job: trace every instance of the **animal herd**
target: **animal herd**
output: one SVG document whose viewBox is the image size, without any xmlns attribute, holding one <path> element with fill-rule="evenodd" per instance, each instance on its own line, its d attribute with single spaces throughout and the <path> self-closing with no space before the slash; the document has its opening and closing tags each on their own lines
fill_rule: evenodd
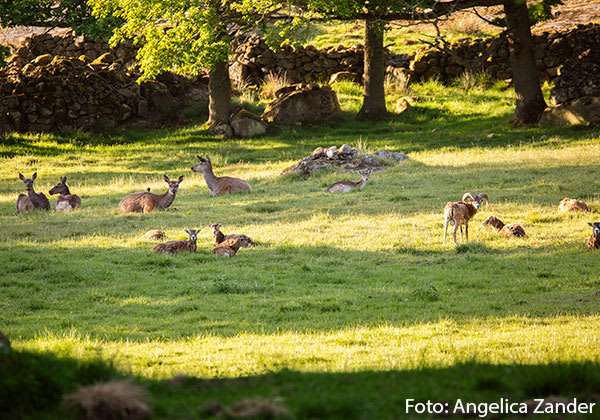
<svg viewBox="0 0 600 420">
<path fill-rule="evenodd" d="M 476 215 L 484 201 L 489 205 L 488 194 L 482 193 L 475 195 L 467 191 L 459 202 L 448 202 L 444 208 L 444 225 L 443 244 L 446 240 L 449 225 L 454 227 L 453 236 L 454 244 L 457 245 L 457 232 L 460 231 L 461 243 L 469 240 L 469 221 Z M 162 210 L 167 208 L 174 202 L 179 186 L 183 179 L 183 175 L 173 181 L 165 174 L 163 178 L 168 186 L 167 192 L 155 195 L 148 190 L 133 193 L 123 198 L 119 204 L 119 212 L 124 213 L 140 212 L 145 214 L 155 210 Z M 197 155 L 199 163 L 191 167 L 192 171 L 202 173 L 211 195 L 215 196 L 238 191 L 251 192 L 251 186 L 242 179 L 225 176 L 218 177 L 214 174 L 211 160 L 208 155 L 204 158 Z M 221 224 L 211 224 L 210 227 L 215 238 L 215 246 L 211 252 L 221 256 L 234 256 L 241 247 L 246 248 L 254 245 L 252 239 L 242 234 L 224 235 L 220 230 Z M 50 210 L 50 202 L 43 192 L 36 193 L 33 186 L 37 172 L 30 178 L 26 178 L 19 172 L 19 177 L 25 185 L 27 194 L 19 194 L 16 204 L 17 213 L 35 210 Z M 49 191 L 50 195 L 59 194 L 54 205 L 54 211 L 70 211 L 81 208 L 81 200 L 79 196 L 72 194 L 66 184 L 67 178 L 62 176 L 59 183 Z M 169 241 L 158 244 L 153 249 L 154 253 L 172 254 L 186 251 L 195 252 L 197 248 L 196 242 L 199 229 L 184 230 L 190 236 L 188 240 Z M 506 224 L 492 214 L 481 225 L 490 228 L 508 237 L 525 237 L 526 233 L 522 226 L 515 223 Z M 360 173 L 362 178 L 357 182 L 346 180 L 333 183 L 327 188 L 327 192 L 343 193 L 358 189 L 362 190 L 369 178 L 370 171 Z M 563 198 L 557 208 L 561 211 L 591 211 L 586 203 L 575 199 Z M 600 249 L 600 222 L 589 223 L 593 230 L 592 234 L 588 241 L 587 246 L 592 249 Z M 157 230 L 146 232 L 145 239 L 164 239 L 164 233 Z"/>
</svg>

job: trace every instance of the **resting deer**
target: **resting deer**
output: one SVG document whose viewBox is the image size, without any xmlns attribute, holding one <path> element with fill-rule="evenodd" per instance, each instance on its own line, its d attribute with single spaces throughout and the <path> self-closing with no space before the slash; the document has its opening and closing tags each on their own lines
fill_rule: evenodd
<svg viewBox="0 0 600 420">
<path fill-rule="evenodd" d="M 54 211 L 65 211 L 67 212 L 72 210 L 81 208 L 81 200 L 79 196 L 71 194 L 69 189 L 66 183 L 66 176 L 61 178 L 60 182 L 49 191 L 49 195 L 59 194 L 54 205 Z"/>
<path fill-rule="evenodd" d="M 355 182 L 348 180 L 339 181 L 332 184 L 328 187 L 327 192 L 338 192 L 345 193 L 355 189 L 363 189 L 366 183 L 369 178 L 369 172 L 361 173 L 361 178 L 359 182 Z"/>
<path fill-rule="evenodd" d="M 201 229 L 196 230 L 193 229 L 184 231 L 189 235 L 189 240 L 184 240 L 170 241 L 159 244 L 154 247 L 153 252 L 154 253 L 173 254 L 187 251 L 192 252 L 196 252 L 197 248 L 197 234 Z"/>
<path fill-rule="evenodd" d="M 463 242 L 463 231 L 462 226 L 465 226 L 466 241 L 468 242 L 468 223 L 470 219 L 474 217 L 481 205 L 484 199 L 489 202 L 487 194 L 483 193 L 476 196 L 469 192 L 464 194 L 461 202 L 448 202 L 444 209 L 444 230 L 443 243 L 445 243 L 448 225 L 454 226 L 453 236 L 455 245 L 457 244 L 456 234 L 460 226 L 461 242 Z M 472 202 L 468 202 L 469 198 Z"/>
<path fill-rule="evenodd" d="M 240 240 L 240 247 L 246 248 L 250 247 L 254 245 L 254 243 L 250 237 L 244 234 L 232 234 L 224 235 L 220 230 L 221 224 L 213 224 L 209 226 L 212 230 L 215 238 L 215 245 L 217 246 L 221 244 L 227 245 L 228 242 L 233 241 Z"/>
<path fill-rule="evenodd" d="M 119 205 L 119 211 L 123 213 L 139 212 L 148 213 L 155 209 L 161 210 L 170 206 L 173 202 L 178 191 L 179 184 L 180 184 L 184 176 L 180 176 L 177 181 L 172 181 L 164 174 L 164 180 L 168 185 L 168 189 L 165 193 L 160 195 L 151 193 L 149 191 L 143 192 L 137 192 L 129 195 L 122 199 Z"/>
<path fill-rule="evenodd" d="M 251 187 L 247 182 L 238 178 L 230 177 L 226 176 L 220 177 L 215 176 L 209 156 L 207 155 L 205 159 L 198 155 L 197 156 L 200 162 L 192 167 L 191 170 L 195 172 L 202 172 L 203 176 L 210 191 L 211 196 L 215 196 L 239 190 L 251 192 Z"/>
<path fill-rule="evenodd" d="M 217 245 L 212 251 L 212 253 L 222 256 L 235 256 L 237 252 L 241 246 L 241 240 L 233 238 L 228 240 L 225 240 Z"/>
<path fill-rule="evenodd" d="M 589 239 L 587 245 L 590 249 L 596 249 L 600 248 L 600 222 L 596 222 L 592 223 L 588 223 L 588 225 L 592 227 L 593 231 L 592 234 Z"/>
<path fill-rule="evenodd" d="M 19 194 L 16 203 L 16 213 L 24 212 L 36 209 L 43 210 L 50 210 L 50 203 L 46 196 L 42 193 L 36 193 L 33 188 L 34 181 L 37 177 L 37 172 L 29 179 L 25 178 L 20 172 L 19 177 L 23 182 L 25 184 L 27 195 L 23 194 Z"/>
</svg>

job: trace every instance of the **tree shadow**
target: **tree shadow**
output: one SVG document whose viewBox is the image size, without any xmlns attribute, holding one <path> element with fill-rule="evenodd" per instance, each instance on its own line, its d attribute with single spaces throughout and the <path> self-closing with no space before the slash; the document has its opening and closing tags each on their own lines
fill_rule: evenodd
<svg viewBox="0 0 600 420">
<path fill-rule="evenodd" d="M 272 418 L 272 406 L 282 407 L 287 414 L 284 418 L 307 419 L 364 419 L 481 418 L 487 404 L 507 402 L 520 410 L 527 401 L 560 395 L 565 402 L 595 403 L 595 412 L 600 398 L 596 392 L 600 387 L 600 364 L 591 362 L 566 362 L 528 365 L 464 362 L 445 367 L 422 366 L 414 369 L 384 370 L 364 370 L 356 372 L 304 372 L 283 367 L 278 371 L 261 375 L 230 378 L 199 378 L 183 375 L 166 380 L 132 377 L 133 381 L 147 389 L 147 398 L 154 418 L 180 418 L 193 419 L 220 418 L 242 401 L 262 401 L 263 410 L 257 410 L 252 418 Z M 127 373 L 115 369 L 111 362 L 87 351 L 83 353 L 74 348 L 61 355 L 52 352 L 38 353 L 16 350 L 0 355 L 3 371 L 0 377 L 0 403 L 7 419 L 36 419 L 75 418 L 65 410 L 64 398 L 80 386 L 129 377 Z M 441 413 L 417 413 L 415 404 L 433 402 Z M 528 418 L 536 404 L 529 404 L 529 414 L 496 414 L 494 418 Z M 455 410 L 472 402 L 468 415 Z M 556 414 L 534 416 L 540 419 L 556 418 Z M 594 413 L 588 416 L 581 414 L 572 417 L 579 418 L 597 418 Z M 77 359 L 70 356 L 71 352 L 83 355 Z"/>
</svg>

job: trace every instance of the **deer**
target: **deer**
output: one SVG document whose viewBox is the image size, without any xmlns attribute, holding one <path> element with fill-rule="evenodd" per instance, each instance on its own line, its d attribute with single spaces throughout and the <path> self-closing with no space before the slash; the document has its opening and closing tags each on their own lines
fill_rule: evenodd
<svg viewBox="0 0 600 420">
<path fill-rule="evenodd" d="M 54 211 L 64 211 L 66 212 L 81 208 L 81 200 L 79 196 L 71 194 L 69 189 L 66 184 L 67 176 L 60 178 L 60 182 L 49 191 L 49 195 L 59 194 L 54 205 Z"/>
<path fill-rule="evenodd" d="M 588 224 L 593 230 L 592 234 L 589 239 L 587 245 L 590 249 L 596 249 L 600 248 L 600 222 L 595 222 L 593 223 L 588 223 Z"/>
<path fill-rule="evenodd" d="M 182 240 L 170 241 L 158 244 L 153 249 L 152 253 L 172 254 L 179 253 L 187 251 L 192 252 L 196 252 L 197 248 L 197 233 L 201 230 L 199 229 L 196 230 L 192 229 L 189 230 L 185 229 L 185 231 L 189 236 L 189 240 Z"/>
<path fill-rule="evenodd" d="M 183 179 L 183 175 L 179 177 L 176 181 L 171 181 L 166 174 L 163 178 L 168 185 L 168 190 L 163 194 L 154 194 L 148 191 L 137 192 L 129 195 L 122 199 L 119 205 L 119 211 L 123 213 L 142 212 L 146 214 L 156 209 L 162 210 L 168 208 L 173 202 L 178 191 L 179 185 Z"/>
<path fill-rule="evenodd" d="M 487 194 L 483 193 L 476 196 L 469 192 L 464 194 L 461 202 L 448 202 L 444 208 L 444 230 L 443 243 L 445 243 L 448 225 L 454 226 L 453 236 L 455 245 L 457 245 L 456 233 L 460 226 L 461 242 L 463 242 L 463 231 L 462 226 L 465 226 L 466 241 L 468 242 L 468 222 L 478 211 L 484 199 L 489 202 Z"/>
<path fill-rule="evenodd" d="M 238 190 L 251 192 L 251 187 L 247 182 L 241 179 L 227 176 L 219 177 L 215 176 L 212 166 L 211 160 L 207 154 L 205 159 L 198 155 L 196 155 L 200 162 L 192 167 L 191 170 L 195 172 L 201 172 L 210 191 L 210 195 L 213 196 L 221 195 L 227 193 L 231 193 Z"/>
<path fill-rule="evenodd" d="M 344 180 L 336 182 L 332 184 L 327 188 L 327 192 L 338 193 L 336 192 L 345 193 L 357 189 L 362 190 L 366 184 L 369 177 L 370 172 L 361 173 L 361 178 L 359 182 L 355 182 L 348 180 Z"/>
<path fill-rule="evenodd" d="M 19 177 L 23 182 L 25 184 L 27 195 L 20 193 L 16 202 L 16 212 L 19 213 L 36 209 L 41 210 L 50 210 L 50 204 L 48 198 L 42 193 L 35 193 L 33 186 L 34 181 L 37 177 L 37 172 L 35 172 L 31 178 L 26 178 L 19 172 Z"/>
<path fill-rule="evenodd" d="M 244 234 L 232 234 L 224 235 L 220 230 L 221 224 L 213 224 L 208 226 L 208 227 L 212 229 L 215 240 L 215 245 L 217 246 L 224 242 L 225 246 L 228 242 L 233 241 L 240 240 L 240 246 L 244 248 L 252 247 L 254 244 L 253 240 L 248 236 Z"/>
<path fill-rule="evenodd" d="M 212 253 L 221 256 L 235 256 L 237 252 L 241 246 L 241 241 L 235 238 L 231 238 L 222 242 L 218 244 L 213 248 Z"/>
</svg>

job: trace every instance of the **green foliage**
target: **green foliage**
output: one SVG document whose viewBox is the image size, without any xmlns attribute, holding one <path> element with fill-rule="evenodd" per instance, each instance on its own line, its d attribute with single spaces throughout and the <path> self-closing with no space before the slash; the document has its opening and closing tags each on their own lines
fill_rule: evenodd
<svg viewBox="0 0 600 420">
<path fill-rule="evenodd" d="M 92 16 L 91 9 L 85 0 L 6 0 L 0 3 L 0 26 L 7 27 L 20 25 L 29 26 L 60 27 L 71 27 L 78 33 L 83 33 L 95 39 L 106 39 L 110 37 L 114 29 L 120 25 L 122 21 L 109 14 L 99 18 Z"/>
<path fill-rule="evenodd" d="M 114 45 L 126 39 L 131 39 L 140 47 L 138 55 L 139 65 L 143 72 L 142 80 L 151 79 L 163 71 L 168 70 L 181 74 L 194 76 L 203 73 L 206 68 L 214 68 L 216 63 L 226 61 L 229 55 L 231 36 L 259 27 L 267 34 L 267 40 L 272 44 L 288 39 L 295 33 L 303 22 L 299 17 L 269 26 L 268 16 L 281 8 L 285 3 L 278 0 L 199 1 L 185 0 L 170 2 L 155 0 L 144 0 L 133 2 L 126 0 L 89 0 L 97 17 L 104 18 L 111 15 L 123 20 L 124 24 L 116 30 L 110 42 Z"/>
<path fill-rule="evenodd" d="M 542 1 L 528 5 L 529 18 L 531 26 L 537 23 L 545 21 L 552 18 L 552 8 L 563 4 L 563 0 L 542 0 Z"/>
</svg>

